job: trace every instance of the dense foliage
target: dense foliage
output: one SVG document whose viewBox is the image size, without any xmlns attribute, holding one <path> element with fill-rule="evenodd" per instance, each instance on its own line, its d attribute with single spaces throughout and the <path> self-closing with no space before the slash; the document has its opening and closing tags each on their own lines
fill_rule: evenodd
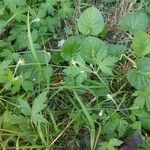
<svg viewBox="0 0 150 150">
<path fill-rule="evenodd" d="M 150 142 L 149 138 L 150 128 L 150 24 L 150 4 L 149 0 L 121 0 L 104 0 L 100 1 L 84 0 L 1 0 L 0 3 L 0 105 L 0 149 L 57 149 L 70 149 L 111 150 L 119 149 L 126 150 L 129 146 L 132 150 L 149 148 Z"/>
</svg>

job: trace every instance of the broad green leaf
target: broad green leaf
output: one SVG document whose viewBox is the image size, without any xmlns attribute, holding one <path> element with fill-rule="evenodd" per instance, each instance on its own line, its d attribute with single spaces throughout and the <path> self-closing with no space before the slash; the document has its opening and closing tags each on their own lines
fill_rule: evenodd
<svg viewBox="0 0 150 150">
<path fill-rule="evenodd" d="M 27 81 L 23 80 L 21 83 L 22 88 L 26 91 L 32 91 L 33 89 L 33 83 L 31 81 Z"/>
<path fill-rule="evenodd" d="M 119 44 L 107 44 L 108 46 L 108 54 L 116 56 L 119 56 L 120 58 L 121 54 L 123 54 L 127 48 L 123 45 Z"/>
<path fill-rule="evenodd" d="M 73 37 L 68 38 L 63 45 L 62 49 L 61 54 L 64 60 L 68 61 L 69 59 L 70 61 L 76 52 L 77 52 L 81 42 L 81 38 L 77 36 L 73 36 Z"/>
<path fill-rule="evenodd" d="M 126 15 L 122 17 L 119 24 L 121 28 L 125 31 L 129 31 L 131 33 L 135 33 L 140 31 L 144 31 L 148 28 L 149 24 L 149 19 L 147 15 L 145 14 L 147 13 L 141 12 L 133 12 L 130 14 Z"/>
<path fill-rule="evenodd" d="M 86 60 L 87 61 L 89 62 L 94 61 L 94 60 L 96 57 L 101 60 L 107 56 L 108 52 L 107 47 L 105 43 L 99 39 L 95 37 L 89 36 L 90 37 L 86 37 L 82 42 L 80 47 L 82 58 L 83 56 Z"/>
<path fill-rule="evenodd" d="M 103 30 L 104 26 L 104 21 L 103 17 L 101 13 L 98 9 L 94 7 L 89 7 L 91 8 L 86 9 L 81 15 L 78 21 L 78 28 L 81 33 L 85 35 L 97 35 Z"/>
<path fill-rule="evenodd" d="M 136 33 L 133 39 L 132 43 L 132 47 L 134 52 L 138 57 L 142 57 L 150 53 L 150 36 L 147 34 L 143 32 L 140 32 Z"/>
<path fill-rule="evenodd" d="M 101 60 L 98 58 L 95 59 L 96 64 L 97 64 L 102 72 L 108 75 L 112 75 L 112 73 L 113 75 L 112 70 L 116 62 L 118 62 L 119 58 L 118 60 L 118 57 L 113 56 L 109 56 L 107 57 L 102 60 Z"/>
<path fill-rule="evenodd" d="M 136 88 L 137 89 L 141 89 L 147 87 L 149 84 L 150 86 L 150 76 L 145 75 L 138 72 L 138 70 L 134 69 L 132 69 L 128 71 L 128 80 L 132 86 Z"/>
<path fill-rule="evenodd" d="M 138 72 L 142 73 L 140 74 L 150 75 L 150 58 L 148 57 L 143 57 L 145 58 L 140 58 L 137 63 L 137 66 Z"/>
</svg>

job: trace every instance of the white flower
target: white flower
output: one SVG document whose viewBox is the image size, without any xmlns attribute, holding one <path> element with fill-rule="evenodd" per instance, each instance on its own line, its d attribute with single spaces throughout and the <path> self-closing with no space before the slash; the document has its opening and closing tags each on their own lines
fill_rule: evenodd
<svg viewBox="0 0 150 150">
<path fill-rule="evenodd" d="M 76 60 L 75 62 L 72 58 L 71 63 L 71 65 L 75 66 L 76 64 Z"/>
<path fill-rule="evenodd" d="M 50 61 L 51 57 L 51 54 L 52 53 L 48 52 L 47 53 Z"/>
<path fill-rule="evenodd" d="M 34 79 L 33 77 L 33 81 L 36 81 L 35 77 Z"/>
<path fill-rule="evenodd" d="M 25 63 L 24 59 L 20 58 L 17 64 L 20 65 L 24 65 Z"/>
<path fill-rule="evenodd" d="M 99 113 L 100 118 L 103 114 L 103 110 L 102 109 Z"/>
<path fill-rule="evenodd" d="M 31 21 L 31 23 L 35 22 L 39 22 L 40 20 L 40 18 L 39 17 L 35 18 L 35 19 Z"/>
<path fill-rule="evenodd" d="M 107 93 L 107 97 L 110 101 L 111 100 L 113 99 L 112 95 L 108 94 Z"/>
<path fill-rule="evenodd" d="M 58 47 L 62 47 L 65 42 L 65 40 L 63 39 L 58 42 Z"/>
<path fill-rule="evenodd" d="M 80 73 L 84 73 L 86 71 L 82 70 L 81 69 Z"/>
<path fill-rule="evenodd" d="M 20 76 L 16 76 L 14 79 L 14 81 L 16 81 L 20 79 L 23 79 L 22 75 L 18 75 Z"/>
</svg>

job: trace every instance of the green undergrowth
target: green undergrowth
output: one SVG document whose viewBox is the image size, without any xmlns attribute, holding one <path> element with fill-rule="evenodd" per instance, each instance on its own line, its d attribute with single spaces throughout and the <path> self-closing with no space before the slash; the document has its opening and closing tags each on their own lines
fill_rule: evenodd
<svg viewBox="0 0 150 150">
<path fill-rule="evenodd" d="M 79 149 L 86 150 L 113 150 L 120 149 L 124 150 L 127 148 L 143 150 L 147 148 L 150 144 L 149 136 L 150 130 L 150 29 L 150 4 L 148 0 L 131 1 L 125 0 L 124 4 L 128 3 L 129 7 L 133 6 L 133 9 L 120 15 L 113 30 L 109 28 L 110 25 L 106 14 L 111 10 L 115 11 L 115 8 L 122 5 L 121 1 L 113 0 L 103 0 L 99 2 L 87 0 L 2 0 L 0 3 L 0 101 L 0 149 L 4 150 L 9 149 L 21 150 L 19 149 L 56 150 L 74 150 Z M 110 39 L 110 33 L 119 36 L 114 42 Z"/>
</svg>

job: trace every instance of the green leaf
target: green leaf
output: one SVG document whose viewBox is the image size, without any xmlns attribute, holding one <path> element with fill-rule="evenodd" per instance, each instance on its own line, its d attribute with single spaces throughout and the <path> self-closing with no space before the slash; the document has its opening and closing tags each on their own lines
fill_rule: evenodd
<svg viewBox="0 0 150 150">
<path fill-rule="evenodd" d="M 133 37 L 132 46 L 134 52 L 138 57 L 142 57 L 150 53 L 150 36 L 147 34 L 143 32 L 138 32 L 137 34 L 136 32 L 134 39 Z"/>
<path fill-rule="evenodd" d="M 116 56 L 119 56 L 120 58 L 121 54 L 123 54 L 127 48 L 123 45 L 117 44 L 107 44 L 108 46 L 108 54 Z"/>
<path fill-rule="evenodd" d="M 67 76 L 74 77 L 75 77 L 80 73 L 81 69 L 79 67 L 75 66 L 71 66 L 67 67 L 65 70 L 64 68 L 64 72 L 65 72 Z"/>
<path fill-rule="evenodd" d="M 150 58 L 148 57 L 143 57 L 145 58 L 140 58 L 137 63 L 137 68 L 139 73 L 147 75 L 150 75 Z"/>
<path fill-rule="evenodd" d="M 118 133 L 118 137 L 123 137 L 127 128 L 128 124 L 128 122 L 126 120 L 120 119 L 118 123 L 117 129 Z"/>
<path fill-rule="evenodd" d="M 10 65 L 11 61 L 9 60 L 5 61 L 2 61 L 0 65 L 0 75 L 3 75 L 5 71 L 5 68 L 6 70 L 9 65 Z"/>
<path fill-rule="evenodd" d="M 149 84 L 150 86 L 150 76 L 149 76 L 139 73 L 137 69 L 132 69 L 128 71 L 128 75 L 127 76 L 128 80 L 132 86 L 136 88 L 137 89 L 141 89 L 147 87 Z"/>
<path fill-rule="evenodd" d="M 22 88 L 26 91 L 32 91 L 33 89 L 33 83 L 31 81 L 27 81 L 23 80 L 21 84 Z"/>
<path fill-rule="evenodd" d="M 27 52 L 22 55 L 22 59 L 23 59 L 25 64 L 19 66 L 18 71 L 19 72 L 26 72 L 27 70 L 31 70 L 36 69 L 36 66 L 35 61 L 31 52 L 29 52 L 31 51 Z M 36 51 L 37 56 L 39 60 L 39 64 L 40 63 L 44 65 L 45 63 L 45 65 L 50 61 L 51 57 L 48 52 L 42 51 L 38 50 L 40 51 Z"/>
<path fill-rule="evenodd" d="M 51 75 L 52 77 L 53 70 L 51 66 L 46 66 L 42 68 L 43 73 L 44 77 L 45 81 L 46 79 L 46 82 L 49 82 Z"/>
<path fill-rule="evenodd" d="M 75 79 L 76 84 L 79 85 L 87 78 L 87 69 L 85 63 L 85 62 L 81 56 L 79 55 L 77 55 L 71 63 L 72 63 L 70 67 L 69 65 L 66 69 L 64 69 L 65 74 L 66 72 L 67 77 L 72 78 L 74 81 Z M 71 80 L 70 78 L 69 80 Z"/>
<path fill-rule="evenodd" d="M 81 15 L 78 21 L 78 28 L 81 33 L 85 35 L 98 35 L 101 31 L 102 33 L 102 31 L 104 27 L 104 21 L 103 17 L 101 13 L 98 9 L 94 7 L 89 7 L 91 8 L 86 9 Z"/>
<path fill-rule="evenodd" d="M 22 113 L 27 116 L 31 116 L 31 109 L 27 101 L 23 100 L 21 100 L 20 102 L 19 100 L 21 111 Z"/>
<path fill-rule="evenodd" d="M 47 99 L 47 91 L 42 92 L 39 96 L 38 96 L 34 99 L 32 107 L 32 114 L 31 118 L 34 123 L 36 124 L 38 124 L 36 123 L 41 121 L 38 119 L 43 117 L 39 116 L 39 114 L 47 105 L 45 103 Z"/>
<path fill-rule="evenodd" d="M 114 138 L 109 141 L 109 145 L 114 147 L 119 146 L 123 143 L 123 142 L 115 138 Z"/>
<path fill-rule="evenodd" d="M 61 1 L 61 8 L 58 12 L 61 17 L 64 18 L 68 17 L 69 16 L 73 15 L 73 9 L 71 5 L 71 1 Z"/>
<path fill-rule="evenodd" d="M 4 20 L 0 20 L 0 34 L 2 34 L 5 30 L 6 22 Z"/>
<path fill-rule="evenodd" d="M 137 106 L 141 109 L 143 109 L 144 105 L 145 107 L 146 105 L 147 111 L 150 111 L 150 86 L 147 87 L 134 93 L 135 94 L 133 95 L 137 97 L 134 102 L 133 106 Z"/>
<path fill-rule="evenodd" d="M 148 28 L 149 24 L 149 19 L 147 15 L 145 14 L 147 13 L 141 12 L 133 12 L 133 13 L 126 15 L 122 17 L 119 24 L 121 28 L 125 31 L 129 31 L 131 33 L 135 33 L 140 31 L 144 31 Z"/>
<path fill-rule="evenodd" d="M 112 72 L 113 66 L 114 66 L 117 61 L 118 63 L 119 58 L 118 60 L 118 57 L 113 56 L 109 56 L 107 57 L 102 60 L 101 60 L 98 58 L 97 57 L 95 61 L 96 63 L 99 67 L 102 72 L 108 75 L 112 75 L 113 73 Z"/>
<path fill-rule="evenodd" d="M 43 115 L 38 113 L 38 114 L 35 115 L 33 119 L 32 117 L 34 123 L 37 124 L 37 122 L 40 123 L 47 123 L 48 122 L 44 117 Z"/>
<path fill-rule="evenodd" d="M 88 62 L 94 61 L 96 57 L 97 58 L 101 60 L 107 56 L 108 52 L 107 47 L 105 43 L 99 39 L 95 37 L 89 36 L 90 37 L 86 37 L 85 40 L 84 38 L 80 46 L 81 54 L 83 58 L 86 58 L 84 59 Z"/>
<path fill-rule="evenodd" d="M 57 65 L 61 63 L 63 61 L 62 58 L 61 53 L 56 51 L 57 52 L 53 52 L 52 55 L 52 63 L 57 64 Z M 70 59 L 70 58 L 69 57 L 69 59 Z"/>
<path fill-rule="evenodd" d="M 83 67 L 74 66 L 70 66 L 68 67 L 63 71 L 65 72 L 67 76 L 72 78 L 76 81 L 77 85 L 80 85 L 87 77 L 87 73 L 86 75 L 85 69 L 81 68 Z"/>
<path fill-rule="evenodd" d="M 64 60 L 68 61 L 69 59 L 70 61 L 76 52 L 77 52 L 81 42 L 81 38 L 77 36 L 73 36 L 69 38 L 68 38 L 63 45 L 62 49 L 61 54 Z"/>
<path fill-rule="evenodd" d="M 150 112 L 147 112 L 147 111 L 143 109 L 141 110 L 134 111 L 134 113 L 139 119 L 142 123 L 142 127 L 147 130 L 150 131 Z"/>
<path fill-rule="evenodd" d="M 16 10 L 17 6 L 22 6 L 26 5 L 26 0 L 4 0 L 4 5 L 6 6 L 13 12 Z"/>
<path fill-rule="evenodd" d="M 88 90 L 96 97 L 98 97 L 103 96 L 103 97 L 107 95 L 109 91 L 108 90 L 104 84 L 99 82 L 99 81 L 95 79 L 93 80 L 88 79 L 85 83 L 85 84 L 83 85 L 87 87 L 87 91 Z M 107 85 L 107 81 L 105 84 Z M 89 89 L 88 87 L 89 85 Z"/>
<path fill-rule="evenodd" d="M 113 138 L 108 141 L 110 142 L 105 142 L 101 143 L 101 145 L 99 149 L 100 150 L 116 150 L 116 147 L 120 146 L 123 142 L 121 140 L 114 138 Z"/>
<path fill-rule="evenodd" d="M 25 124 L 27 125 L 25 126 L 28 126 L 27 122 L 28 120 L 24 117 L 21 115 L 17 115 L 9 111 L 5 111 L 3 115 L 2 126 L 3 129 L 7 129 L 16 131 L 19 130 L 19 127 Z"/>
</svg>

